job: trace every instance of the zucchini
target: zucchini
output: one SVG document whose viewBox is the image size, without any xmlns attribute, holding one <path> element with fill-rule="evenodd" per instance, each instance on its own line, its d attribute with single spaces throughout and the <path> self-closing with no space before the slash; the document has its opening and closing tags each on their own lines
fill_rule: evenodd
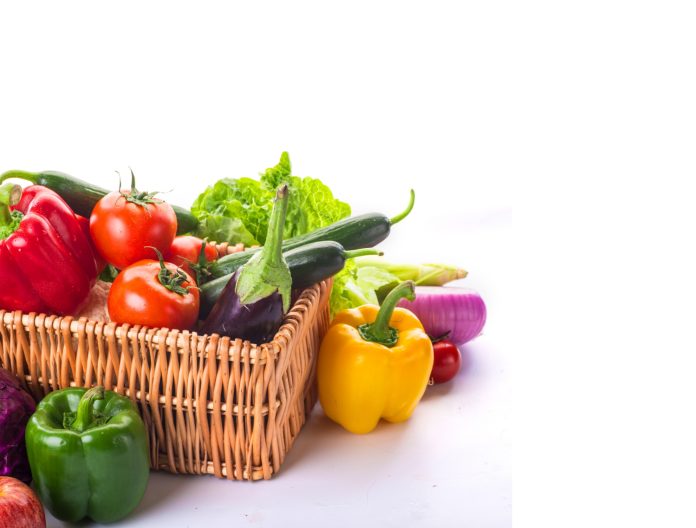
<svg viewBox="0 0 696 528">
<path fill-rule="evenodd" d="M 95 204 L 110 191 L 61 172 L 53 171 L 32 172 L 13 170 L 0 175 L 0 183 L 11 178 L 21 179 L 50 188 L 62 197 L 76 214 L 89 218 Z M 197 226 L 198 222 L 190 211 L 178 206 L 172 205 L 177 218 L 177 234 L 182 234 L 190 232 Z"/>
<path fill-rule="evenodd" d="M 349 250 L 372 247 L 384 240 L 389 235 L 391 226 L 399 222 L 411 212 L 415 199 L 415 192 L 411 190 L 409 205 L 405 211 L 391 219 L 380 213 L 369 213 L 354 217 L 346 218 L 335 223 L 307 234 L 289 239 L 283 242 L 283 250 L 286 251 L 304 246 L 311 243 L 323 241 L 331 241 L 338 242 L 344 249 Z M 232 273 L 255 253 L 260 248 L 255 248 L 243 252 L 231 254 L 223 257 L 214 263 L 210 270 L 213 277 L 221 277 Z"/>
<path fill-rule="evenodd" d="M 303 289 L 332 276 L 342 270 L 347 259 L 365 255 L 373 255 L 382 254 L 378 250 L 368 249 L 345 250 L 339 243 L 330 241 L 322 241 L 305 245 L 285 252 L 284 256 L 291 273 L 293 289 Z M 200 287 L 200 314 L 199 318 L 204 319 L 213 307 L 235 271 L 244 264 L 247 260 L 236 259 L 235 268 L 228 274 L 210 281 Z M 242 252 L 229 256 L 246 254 L 251 252 Z"/>
</svg>

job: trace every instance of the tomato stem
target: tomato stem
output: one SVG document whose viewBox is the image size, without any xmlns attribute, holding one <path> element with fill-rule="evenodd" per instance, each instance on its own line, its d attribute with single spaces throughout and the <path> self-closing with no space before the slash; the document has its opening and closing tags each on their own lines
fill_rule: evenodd
<svg viewBox="0 0 696 528">
<path fill-rule="evenodd" d="M 438 342 L 442 341 L 448 338 L 451 333 L 451 330 L 450 330 L 439 336 L 435 337 L 429 336 L 432 343 L 434 344 Z"/>
<path fill-rule="evenodd" d="M 130 168 L 131 176 L 131 190 L 126 192 L 121 191 L 121 184 L 119 180 L 119 192 L 126 200 L 126 201 L 142 207 L 145 207 L 150 204 L 160 203 L 162 200 L 154 198 L 157 192 L 151 192 L 139 191 L 136 187 L 134 172 Z"/>
<path fill-rule="evenodd" d="M 205 281 L 210 278 L 212 274 L 210 270 L 210 262 L 205 254 L 205 250 L 207 243 L 207 239 L 203 239 L 202 242 L 198 259 L 196 263 L 190 262 L 189 260 L 189 265 L 196 275 L 196 280 L 199 287 Z"/>
<path fill-rule="evenodd" d="M 159 260 L 160 266 L 160 270 L 157 276 L 160 283 L 167 289 L 179 295 L 183 296 L 189 293 L 189 287 L 182 284 L 189 281 L 189 280 L 184 271 L 177 267 L 176 271 L 173 272 L 165 266 L 163 257 L 160 251 L 156 248 L 152 246 L 144 246 L 154 250 Z"/>
</svg>

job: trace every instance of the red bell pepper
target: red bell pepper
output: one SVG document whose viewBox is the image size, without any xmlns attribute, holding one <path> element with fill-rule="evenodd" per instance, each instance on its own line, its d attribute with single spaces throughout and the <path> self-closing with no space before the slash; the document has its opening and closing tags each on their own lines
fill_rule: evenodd
<svg viewBox="0 0 696 528">
<path fill-rule="evenodd" d="M 0 309 L 53 313 L 63 315 L 74 313 L 86 299 L 98 273 L 98 264 L 89 239 L 75 214 L 58 194 L 44 186 L 32 185 L 22 191 L 18 185 L 7 184 L 0 186 L 0 286 Z"/>
</svg>

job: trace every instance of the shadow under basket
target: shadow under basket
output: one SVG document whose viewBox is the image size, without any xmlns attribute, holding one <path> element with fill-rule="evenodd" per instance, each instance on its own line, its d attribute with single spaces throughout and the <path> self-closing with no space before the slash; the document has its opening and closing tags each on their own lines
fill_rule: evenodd
<svg viewBox="0 0 696 528">
<path fill-rule="evenodd" d="M 199 335 L 194 332 L 121 325 L 40 314 L 0 311 L 0 366 L 14 373 L 37 401 L 51 391 L 68 387 L 87 387 L 99 385 L 128 397 L 137 404 L 148 431 L 152 468 L 180 474 L 209 474 L 233 480 L 253 480 L 268 479 L 277 472 L 316 402 L 316 360 L 320 344 L 329 324 L 328 300 L 331 286 L 329 279 L 306 289 L 291 308 L 273 341 L 260 345 L 216 335 Z M 240 250 L 221 245 L 217 248 L 224 254 Z"/>
</svg>

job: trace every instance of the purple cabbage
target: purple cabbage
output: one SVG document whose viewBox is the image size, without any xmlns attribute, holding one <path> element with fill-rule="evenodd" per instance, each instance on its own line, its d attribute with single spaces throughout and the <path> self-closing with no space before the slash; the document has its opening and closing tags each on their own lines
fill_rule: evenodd
<svg viewBox="0 0 696 528">
<path fill-rule="evenodd" d="M 28 484 L 32 479 L 27 457 L 24 437 L 26 425 L 35 408 L 35 403 L 31 396 L 22 389 L 17 379 L 10 373 L 0 367 L 0 476 L 11 476 L 19 479 Z"/>
</svg>

